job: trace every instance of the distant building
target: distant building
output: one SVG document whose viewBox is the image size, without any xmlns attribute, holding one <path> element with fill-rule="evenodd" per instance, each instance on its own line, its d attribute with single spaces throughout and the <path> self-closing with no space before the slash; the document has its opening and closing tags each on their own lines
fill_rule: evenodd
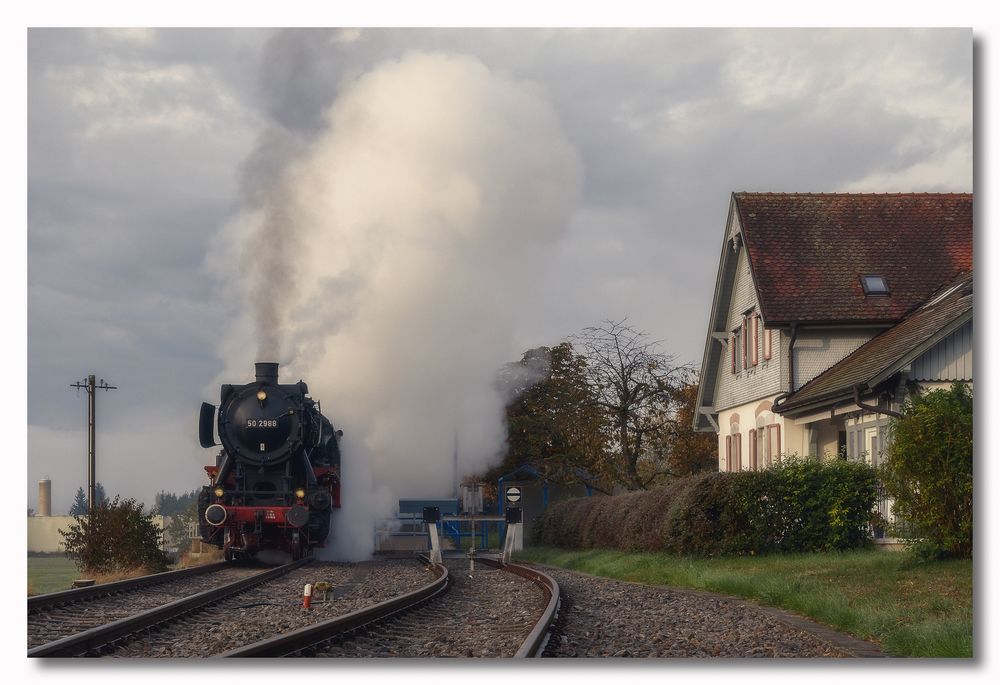
<svg viewBox="0 0 1000 685">
<path fill-rule="evenodd" d="M 900 409 L 911 388 L 949 385 L 953 380 L 972 382 L 973 266 L 972 194 L 821 194 L 733 193 L 730 206 L 703 359 L 695 429 L 717 432 L 720 472 L 766 468 L 784 455 L 841 456 L 877 464 L 885 447 L 887 420 Z"/>
</svg>

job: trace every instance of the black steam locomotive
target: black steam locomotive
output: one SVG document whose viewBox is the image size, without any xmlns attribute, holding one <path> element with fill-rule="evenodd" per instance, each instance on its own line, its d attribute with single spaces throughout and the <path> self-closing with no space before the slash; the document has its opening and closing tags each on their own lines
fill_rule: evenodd
<svg viewBox="0 0 1000 685">
<path fill-rule="evenodd" d="M 226 560 L 253 558 L 259 550 L 282 550 L 296 559 L 323 545 L 329 534 L 331 508 L 340 508 L 340 460 L 339 439 L 342 435 L 320 411 L 319 403 L 309 397 L 307 383 L 278 384 L 278 363 L 260 362 L 256 365 L 256 381 L 245 385 L 222 385 L 218 412 L 213 404 L 202 403 L 199 425 L 199 441 L 204 448 L 214 447 L 213 421 L 222 446 L 214 466 L 204 467 L 212 483 L 202 489 L 199 498 L 199 530 L 202 541 L 223 548 Z"/>
</svg>

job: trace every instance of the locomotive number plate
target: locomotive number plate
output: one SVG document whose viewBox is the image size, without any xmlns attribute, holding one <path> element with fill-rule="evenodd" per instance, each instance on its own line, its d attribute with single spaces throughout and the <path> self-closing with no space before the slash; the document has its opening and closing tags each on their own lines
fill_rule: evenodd
<svg viewBox="0 0 1000 685">
<path fill-rule="evenodd" d="M 278 419 L 247 419 L 246 424 L 247 428 L 276 428 L 278 424 Z"/>
</svg>

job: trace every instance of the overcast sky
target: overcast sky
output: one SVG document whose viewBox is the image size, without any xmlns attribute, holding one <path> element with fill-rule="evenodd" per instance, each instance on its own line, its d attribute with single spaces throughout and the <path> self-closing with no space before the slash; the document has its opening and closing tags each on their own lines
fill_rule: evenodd
<svg viewBox="0 0 1000 685">
<path fill-rule="evenodd" d="M 394 61 L 412 65 L 414 52 L 459 57 L 550 105 L 560 140 L 567 141 L 579 163 L 579 189 L 560 234 L 500 355 L 514 360 L 528 347 L 554 344 L 586 325 L 627 315 L 681 360 L 699 364 L 731 191 L 972 191 L 972 35 L 970 30 L 252 30 L 30 30 L 28 34 L 28 506 L 36 506 L 38 479 L 52 477 L 54 514 L 66 512 L 76 488 L 86 483 L 86 395 L 68 387 L 92 372 L 120 389 L 99 395 L 98 475 L 108 491 L 150 502 L 157 490 L 185 491 L 201 485 L 212 453 L 197 446 L 195 418 L 201 400 L 213 401 L 232 341 L 249 304 L 224 282 L 218 242 L 234 235 L 225 230 L 278 173 L 324 135 L 329 110 L 366 75 Z"/>
</svg>

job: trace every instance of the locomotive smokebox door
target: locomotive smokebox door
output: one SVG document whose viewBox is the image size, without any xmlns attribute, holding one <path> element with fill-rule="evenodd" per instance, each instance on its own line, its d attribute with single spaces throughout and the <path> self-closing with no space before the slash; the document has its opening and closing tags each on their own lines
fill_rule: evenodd
<svg viewBox="0 0 1000 685">
<path fill-rule="evenodd" d="M 518 524 L 522 522 L 522 511 L 521 507 L 508 507 L 506 510 L 506 523 L 511 524 Z"/>
<path fill-rule="evenodd" d="M 423 507 L 423 521 L 427 523 L 437 523 L 440 519 L 440 507 Z"/>
</svg>

